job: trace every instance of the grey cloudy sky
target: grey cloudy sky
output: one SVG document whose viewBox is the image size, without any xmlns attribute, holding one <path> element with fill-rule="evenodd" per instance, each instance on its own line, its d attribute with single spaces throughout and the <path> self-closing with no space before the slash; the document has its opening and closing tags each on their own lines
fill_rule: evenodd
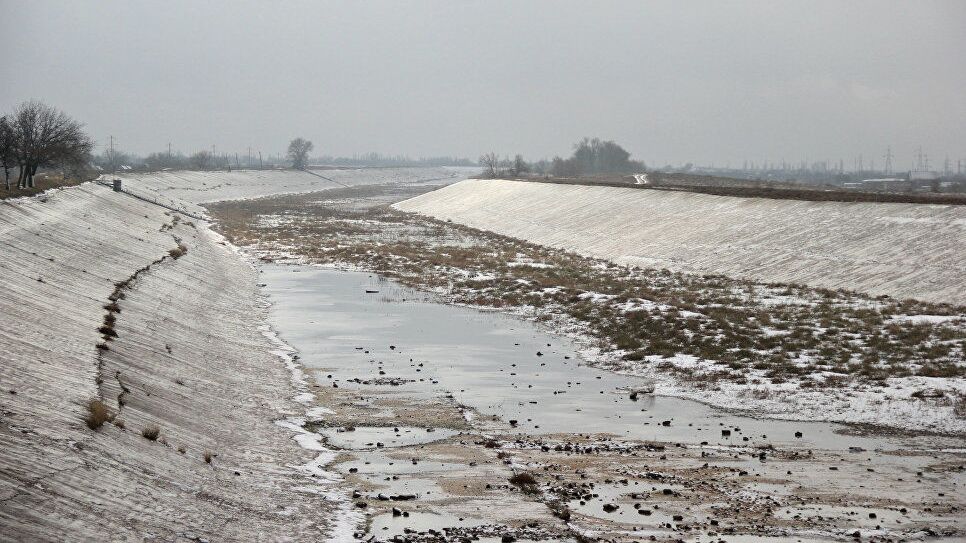
<svg viewBox="0 0 966 543">
<path fill-rule="evenodd" d="M 859 152 L 879 162 L 887 144 L 893 146 L 900 167 L 908 167 L 915 147 L 921 144 L 935 162 L 966 157 L 966 1 L 728 1 L 702 2 L 586 1 L 260 2 L 32 1 L 0 0 L 0 109 L 34 97 L 60 107 L 86 123 L 100 145 L 113 134 L 125 150 L 143 153 L 164 149 L 169 141 L 185 153 L 210 146 L 242 152 L 250 145 L 266 152 L 280 152 L 291 138 L 299 134 L 314 141 L 318 153 L 346 155 L 371 151 L 418 156 L 451 154 L 473 157 L 490 150 L 536 158 L 568 153 L 572 143 L 586 134 L 616 140 L 647 163 L 687 162 L 739 165 L 742 160 L 844 159 L 848 166 Z"/>
</svg>

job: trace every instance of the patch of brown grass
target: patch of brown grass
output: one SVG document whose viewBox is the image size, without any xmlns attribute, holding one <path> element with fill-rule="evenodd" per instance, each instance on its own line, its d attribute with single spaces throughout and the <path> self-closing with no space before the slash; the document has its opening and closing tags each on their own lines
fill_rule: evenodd
<svg viewBox="0 0 966 543">
<path fill-rule="evenodd" d="M 521 472 L 515 474 L 508 479 L 510 483 L 522 489 L 528 487 L 534 487 L 538 484 L 536 478 L 531 474 L 527 472 Z"/>
<path fill-rule="evenodd" d="M 160 428 L 155 425 L 151 425 L 144 428 L 141 433 L 143 437 L 151 441 L 156 441 L 160 435 Z"/>
<path fill-rule="evenodd" d="M 97 430 L 102 427 L 104 423 L 114 419 L 107 407 L 102 401 L 93 398 L 88 404 L 88 415 L 85 417 L 85 421 L 88 427 L 92 430 Z"/>
<path fill-rule="evenodd" d="M 179 243 L 178 247 L 174 248 L 169 251 L 169 256 L 174 259 L 177 259 L 185 255 L 188 251 L 187 247 L 183 244 Z"/>
</svg>

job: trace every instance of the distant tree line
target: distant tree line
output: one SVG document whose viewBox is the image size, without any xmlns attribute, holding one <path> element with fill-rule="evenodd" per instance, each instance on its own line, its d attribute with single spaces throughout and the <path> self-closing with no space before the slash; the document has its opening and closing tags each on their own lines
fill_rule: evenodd
<svg viewBox="0 0 966 543">
<path fill-rule="evenodd" d="M 512 159 L 506 156 L 501 159 L 496 153 L 487 153 L 480 157 L 479 164 L 483 169 L 483 176 L 492 178 L 499 177 L 519 177 L 529 175 L 551 175 L 557 177 L 577 177 L 586 175 L 639 173 L 644 172 L 646 167 L 643 162 L 630 159 L 631 154 L 615 142 L 585 137 L 574 145 L 572 155 L 567 158 L 555 157 L 549 161 L 545 160 L 529 163 L 519 154 Z"/>
<path fill-rule="evenodd" d="M 158 170 L 229 170 L 242 167 L 248 163 L 241 159 L 235 154 L 215 154 L 208 150 L 200 150 L 189 155 L 183 153 L 179 151 L 163 151 L 150 153 L 146 157 L 115 150 L 105 149 L 102 153 L 94 157 L 92 163 L 101 170 L 113 172 L 119 170 L 160 171 Z"/>
<path fill-rule="evenodd" d="M 320 163 L 335 166 L 358 167 L 428 167 L 451 166 L 465 166 L 469 167 L 477 165 L 471 159 L 447 156 L 413 158 L 403 155 L 384 155 L 374 152 L 348 157 L 337 157 L 329 155 L 320 156 L 315 159 Z"/>
<path fill-rule="evenodd" d="M 171 151 L 150 153 L 147 157 L 126 154 L 115 150 L 107 149 L 95 159 L 94 164 L 99 168 L 114 171 L 118 169 L 156 170 L 175 169 L 214 170 L 232 170 L 232 168 L 251 167 L 256 166 L 251 155 L 243 159 L 237 154 L 219 154 L 203 149 L 186 156 L 179 152 L 175 153 Z M 308 166 L 309 154 L 313 147 L 312 142 L 301 138 L 296 138 L 290 142 L 287 152 L 287 157 L 294 169 L 304 169 Z M 272 157 L 266 165 L 259 154 L 256 167 L 275 167 L 279 161 Z"/>
<path fill-rule="evenodd" d="M 37 101 L 30 101 L 17 106 L 11 113 L 0 116 L 0 165 L 3 169 L 5 189 L 9 191 L 11 187 L 11 172 L 15 167 L 17 171 L 16 183 L 18 189 L 35 188 L 34 178 L 40 168 L 57 168 L 63 170 L 65 177 L 72 174 L 78 175 L 88 162 L 94 144 L 83 130 L 83 125 L 58 109 Z"/>
</svg>

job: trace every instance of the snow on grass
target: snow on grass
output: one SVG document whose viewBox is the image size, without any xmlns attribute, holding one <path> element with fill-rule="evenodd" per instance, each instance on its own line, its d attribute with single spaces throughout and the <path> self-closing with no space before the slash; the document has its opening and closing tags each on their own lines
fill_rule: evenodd
<svg viewBox="0 0 966 543">
<path fill-rule="evenodd" d="M 538 262 L 513 261 L 507 263 L 507 267 L 520 267 L 541 268 L 545 269 L 554 267 L 553 264 Z"/>
<path fill-rule="evenodd" d="M 966 264 L 961 256 L 966 254 L 966 206 L 906 204 L 818 202 L 719 196 L 686 192 L 498 180 L 466 180 L 393 205 L 397 209 L 463 225 L 622 264 L 658 267 L 698 274 L 717 273 L 769 283 L 809 284 L 833 289 L 846 288 L 896 297 L 966 304 Z"/>
<path fill-rule="evenodd" d="M 605 294 L 597 292 L 584 292 L 580 294 L 579 293 L 578 298 L 597 304 L 601 304 L 607 302 L 616 298 L 616 295 Z"/>
<path fill-rule="evenodd" d="M 901 323 L 924 324 L 963 323 L 964 317 L 960 315 L 897 315 L 889 318 L 888 323 Z"/>
</svg>

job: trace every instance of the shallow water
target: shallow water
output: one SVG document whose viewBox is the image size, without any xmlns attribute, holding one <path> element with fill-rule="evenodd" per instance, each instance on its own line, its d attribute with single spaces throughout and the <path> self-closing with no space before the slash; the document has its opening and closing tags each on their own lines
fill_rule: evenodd
<svg viewBox="0 0 966 543">
<path fill-rule="evenodd" d="M 369 449 L 387 447 L 400 447 L 442 440 L 456 434 L 454 430 L 442 429 L 428 431 L 428 429 L 402 426 L 398 427 L 358 427 L 349 432 L 341 429 L 323 429 L 318 432 L 326 438 L 329 444 L 341 449 Z"/>
<path fill-rule="evenodd" d="M 486 520 L 469 517 L 460 517 L 455 515 L 412 511 L 405 517 L 400 516 L 396 517 L 389 513 L 382 514 L 374 516 L 372 520 L 371 533 L 381 538 L 387 538 L 397 535 L 402 535 L 407 529 L 418 532 L 437 528 L 441 526 L 452 527 L 471 527 L 486 524 Z"/>
<path fill-rule="evenodd" d="M 415 292 L 369 273 L 340 271 L 316 267 L 268 265 L 262 267 L 262 280 L 273 304 L 270 322 L 286 342 L 298 350 L 303 364 L 321 384 L 364 390 L 389 389 L 422 398 L 452 394 L 456 402 L 515 423 L 520 434 L 567 433 L 610 433 L 625 439 L 697 444 L 759 445 L 764 444 L 847 451 L 851 445 L 871 451 L 930 446 L 931 439 L 848 436 L 835 432 L 843 427 L 832 423 L 762 420 L 740 416 L 693 401 L 645 394 L 637 401 L 630 400 L 627 390 L 644 385 L 642 380 L 595 369 L 581 364 L 572 343 L 541 331 L 536 325 L 503 314 L 433 303 L 425 293 Z M 397 386 L 356 384 L 350 379 L 371 380 L 375 378 L 399 378 L 407 381 Z M 721 429 L 731 429 L 731 437 L 723 437 Z"/>
</svg>

